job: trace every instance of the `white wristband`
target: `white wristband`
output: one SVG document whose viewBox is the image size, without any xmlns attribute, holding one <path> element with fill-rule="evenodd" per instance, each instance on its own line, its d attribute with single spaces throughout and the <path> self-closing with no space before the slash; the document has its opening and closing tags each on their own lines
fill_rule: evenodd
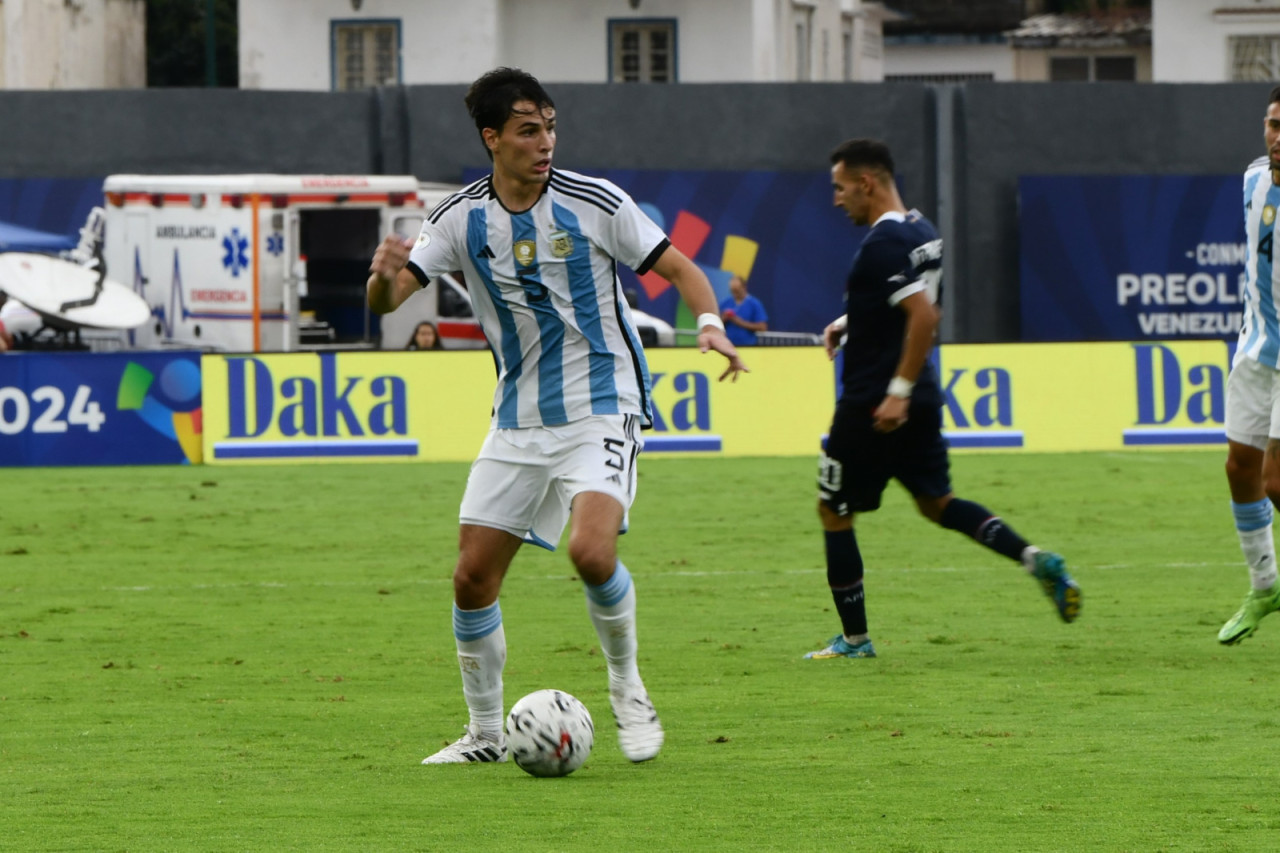
<svg viewBox="0 0 1280 853">
<path fill-rule="evenodd" d="M 887 395 L 904 399 L 910 398 L 915 383 L 900 376 L 894 376 L 888 385 L 887 391 Z"/>
<path fill-rule="evenodd" d="M 706 326 L 712 326 L 724 332 L 725 327 L 720 317 L 712 313 L 704 313 L 697 316 L 696 325 L 699 330 Z"/>
</svg>

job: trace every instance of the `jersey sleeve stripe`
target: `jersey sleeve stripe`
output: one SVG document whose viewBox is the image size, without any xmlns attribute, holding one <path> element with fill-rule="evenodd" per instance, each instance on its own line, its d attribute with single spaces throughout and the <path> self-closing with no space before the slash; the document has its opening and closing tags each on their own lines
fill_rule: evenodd
<svg viewBox="0 0 1280 853">
<path fill-rule="evenodd" d="M 634 271 L 637 275 L 643 275 L 647 273 L 671 244 L 668 238 L 664 238 L 646 257 L 644 260 Z"/>
<path fill-rule="evenodd" d="M 562 187 L 554 184 L 551 185 L 556 189 L 558 193 L 564 196 L 576 199 L 585 203 L 590 204 L 600 209 L 607 214 L 612 215 L 618 211 L 618 206 L 611 206 L 592 196 Z"/>
<path fill-rule="evenodd" d="M 623 203 L 610 193 L 602 191 L 599 187 L 580 186 L 562 181 L 557 174 L 552 176 L 552 186 L 562 195 L 592 204 L 608 214 L 616 214 Z"/>
<path fill-rule="evenodd" d="M 466 200 L 476 200 L 484 198 L 488 190 L 486 184 L 473 184 L 473 185 L 446 198 L 437 205 L 428 216 L 428 220 L 433 224 L 437 224 L 442 216 L 450 209 L 456 205 Z"/>
<path fill-rule="evenodd" d="M 552 181 L 556 181 L 585 190 L 591 190 L 607 198 L 620 205 L 624 199 L 616 193 L 613 192 L 600 182 L 569 174 L 556 170 L 552 176 Z"/>
<path fill-rule="evenodd" d="M 433 223 L 437 211 L 441 211 L 455 203 L 454 199 L 460 195 L 466 197 L 470 193 L 474 192 L 478 187 L 483 189 L 487 182 L 487 177 L 474 182 L 447 196 L 435 205 L 428 213 L 428 217 Z"/>
<path fill-rule="evenodd" d="M 888 303 L 893 306 L 897 305 L 903 300 L 915 293 L 927 291 L 927 289 L 923 282 L 917 280 L 895 291 L 888 299 Z"/>
</svg>

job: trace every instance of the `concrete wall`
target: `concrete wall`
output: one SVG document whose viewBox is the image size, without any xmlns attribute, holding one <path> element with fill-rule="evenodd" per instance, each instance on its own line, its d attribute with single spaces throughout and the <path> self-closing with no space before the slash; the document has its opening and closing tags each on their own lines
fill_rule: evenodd
<svg viewBox="0 0 1280 853">
<path fill-rule="evenodd" d="M 578 83 L 551 86 L 560 114 L 557 162 L 568 168 L 794 170 L 826 172 L 830 148 L 850 136 L 879 136 L 889 141 L 897 157 L 904 200 L 937 220 L 947 242 L 947 341 L 1015 340 L 1019 336 L 1017 182 L 1021 174 L 1236 174 L 1263 152 L 1262 117 L 1271 84 L 974 84 L 943 86 L 912 84 L 689 84 L 677 86 L 637 86 Z M 423 180 L 458 181 L 464 169 L 488 164 L 462 103 L 465 85 L 390 87 L 363 93 L 161 90 L 104 92 L 0 92 L 0 177 L 80 177 L 122 172 L 413 173 Z"/>
<path fill-rule="evenodd" d="M 103 176 L 115 172 L 216 174 L 230 172 L 361 173 L 382 171 L 377 129 L 377 101 L 367 93 L 298 93 L 252 92 L 224 89 L 153 89 L 136 91 L 78 92 L 0 92 L 0 177 L 70 177 Z"/>
<path fill-rule="evenodd" d="M 558 108 L 557 163 L 573 168 L 826 170 L 829 151 L 846 137 L 872 135 L 887 138 L 904 169 L 905 191 L 923 205 L 932 203 L 933 137 L 925 128 L 932 117 L 931 94 L 925 85 L 747 84 L 659 86 L 563 84 L 549 88 Z M 404 89 L 408 120 L 404 161 L 387 156 L 388 169 L 394 163 L 425 180 L 456 180 L 464 168 L 484 165 L 488 162 L 477 132 L 462 104 L 465 86 L 423 86 Z"/>
<path fill-rule="evenodd" d="M 57 0 L 11 0 L 0 4 L 0 85 L 12 89 L 42 90 L 140 88 L 146 86 L 145 7 L 143 0 L 82 0 L 74 4 Z"/>
</svg>

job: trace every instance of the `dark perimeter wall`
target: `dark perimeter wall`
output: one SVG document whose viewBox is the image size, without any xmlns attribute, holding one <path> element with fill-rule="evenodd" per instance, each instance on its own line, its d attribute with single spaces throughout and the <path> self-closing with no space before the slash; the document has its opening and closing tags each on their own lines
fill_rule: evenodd
<svg viewBox="0 0 1280 853">
<path fill-rule="evenodd" d="M 1262 121 L 1269 84 L 1033 84 L 977 83 L 943 86 L 895 84 L 685 84 L 673 86 L 563 84 L 549 87 L 559 109 L 557 162 L 568 168 L 700 169 L 826 171 L 829 151 L 846 137 L 875 136 L 887 140 L 895 152 L 905 201 L 938 220 L 947 244 L 947 338 L 958 342 L 1018 339 L 1017 181 L 1022 174 L 1235 174 L 1263 152 Z M 462 102 L 465 86 L 406 86 L 355 93 L 272 92 L 213 89 L 88 92 L 0 92 L 0 178 L 105 176 L 114 173 L 410 173 L 425 181 L 459 181 L 464 169 L 488 163 Z"/>
</svg>

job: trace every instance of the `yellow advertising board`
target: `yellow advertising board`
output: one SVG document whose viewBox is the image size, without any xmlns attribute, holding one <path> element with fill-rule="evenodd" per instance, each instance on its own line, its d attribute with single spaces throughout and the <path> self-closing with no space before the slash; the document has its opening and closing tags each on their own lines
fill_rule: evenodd
<svg viewBox="0 0 1280 853">
<path fill-rule="evenodd" d="M 211 463 L 304 460 L 384 460 L 469 461 L 475 456 L 488 429 L 495 379 L 493 360 L 487 351 L 459 352 L 381 352 L 207 355 L 202 359 L 204 459 Z M 1043 452 L 1188 447 L 1222 444 L 1229 347 L 1221 341 L 1177 342 L 945 345 L 933 353 L 943 393 L 944 432 L 953 449 L 1038 451 Z M 830 422 L 836 395 L 835 375 L 821 347 L 765 348 L 743 350 L 750 372 L 735 382 L 718 382 L 725 360 L 687 348 L 654 349 L 647 352 L 653 388 L 654 428 L 645 432 L 646 452 L 708 453 L 730 456 L 815 455 Z"/>
<path fill-rule="evenodd" d="M 380 352 L 207 355 L 202 358 L 204 456 L 209 463 L 370 460 L 470 461 L 477 453 L 489 426 L 495 380 L 494 361 L 487 351 L 450 352 Z M 833 374 L 821 348 L 756 348 L 743 354 L 752 371 L 735 382 L 717 380 L 726 363 L 720 355 L 682 348 L 647 352 L 653 388 L 654 428 L 645 432 L 646 452 L 699 452 L 739 456 L 816 454 L 831 415 L 835 397 Z"/>
<path fill-rule="evenodd" d="M 242 355 L 205 355 L 202 359 L 204 460 L 211 463 L 269 461 L 469 460 L 475 456 L 487 430 L 494 383 L 494 361 L 486 351 L 459 352 L 337 352 Z"/>
<path fill-rule="evenodd" d="M 1229 346 L 1220 340 L 1170 342 L 956 345 L 941 346 L 934 354 L 944 395 L 944 430 L 952 448 L 1019 448 L 1031 451 L 1115 450 L 1149 447 L 1190 447 L 1224 443 L 1225 380 L 1229 371 Z"/>
</svg>

